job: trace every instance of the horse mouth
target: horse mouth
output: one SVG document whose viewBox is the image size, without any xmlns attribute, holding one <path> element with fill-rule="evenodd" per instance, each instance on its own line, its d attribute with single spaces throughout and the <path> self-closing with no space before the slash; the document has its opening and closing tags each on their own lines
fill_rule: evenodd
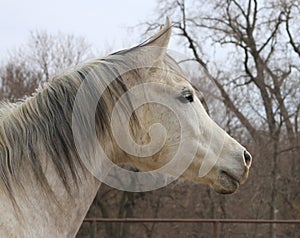
<svg viewBox="0 0 300 238">
<path fill-rule="evenodd" d="M 218 178 L 217 182 L 212 185 L 213 190 L 218 193 L 223 194 L 231 194 L 238 190 L 238 187 L 239 189 L 241 183 L 240 180 L 233 175 L 225 171 L 221 171 L 218 177 Z"/>
</svg>

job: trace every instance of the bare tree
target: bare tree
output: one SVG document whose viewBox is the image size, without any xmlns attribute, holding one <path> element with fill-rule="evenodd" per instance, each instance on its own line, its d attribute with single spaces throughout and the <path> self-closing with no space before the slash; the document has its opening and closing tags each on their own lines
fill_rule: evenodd
<svg viewBox="0 0 300 238">
<path fill-rule="evenodd" d="M 300 65 L 299 56 L 300 43 L 295 22 L 299 22 L 299 2 L 294 0 L 286 1 L 264 1 L 252 0 L 242 1 L 236 0 L 208 1 L 190 1 L 179 0 L 175 1 L 167 1 L 159 6 L 160 11 L 159 20 L 168 14 L 172 17 L 178 37 L 185 39 L 185 45 L 190 49 L 191 57 L 200 67 L 202 73 L 219 91 L 218 97 L 230 112 L 226 115 L 233 115 L 252 137 L 263 155 L 268 159 L 271 181 L 270 188 L 270 218 L 276 220 L 280 207 L 278 199 L 281 188 L 279 179 L 281 172 L 279 158 L 283 158 L 283 153 L 291 153 L 292 166 L 288 167 L 297 182 L 299 171 L 299 132 L 298 126 L 299 116 L 300 90 L 299 69 Z M 276 226 L 270 226 L 270 237 L 276 237 Z M 158 25 L 147 22 L 148 31 L 153 29 Z M 220 56 L 211 52 L 219 51 Z M 203 81 L 198 84 L 203 86 Z"/>
<path fill-rule="evenodd" d="M 31 66 L 33 70 L 40 72 L 43 76 L 42 80 L 47 81 L 54 75 L 63 69 L 65 69 L 71 66 L 76 65 L 83 61 L 92 56 L 91 47 L 84 38 L 80 37 L 75 37 L 74 35 L 62 34 L 64 33 L 51 34 L 44 31 L 33 31 L 30 33 L 30 37 L 27 44 L 16 51 L 11 53 L 11 58 L 25 62 Z"/>
<path fill-rule="evenodd" d="M 46 32 L 31 32 L 28 43 L 17 50 L 10 53 L 8 61 L 0 67 L 0 99 L 6 98 L 14 101 L 32 93 L 38 86 L 49 79 L 63 69 L 79 63 L 87 58 L 92 56 L 91 47 L 83 38 L 79 38 L 74 36 L 61 33 L 53 35 Z"/>
</svg>

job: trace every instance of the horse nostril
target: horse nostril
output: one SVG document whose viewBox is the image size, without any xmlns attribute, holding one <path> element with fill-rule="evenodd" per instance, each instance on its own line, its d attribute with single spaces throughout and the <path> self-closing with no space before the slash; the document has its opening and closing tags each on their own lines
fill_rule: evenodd
<svg viewBox="0 0 300 238">
<path fill-rule="evenodd" d="M 248 168 L 251 166 L 252 158 L 251 154 L 247 151 L 245 149 L 244 154 L 244 159 L 245 163 Z"/>
</svg>

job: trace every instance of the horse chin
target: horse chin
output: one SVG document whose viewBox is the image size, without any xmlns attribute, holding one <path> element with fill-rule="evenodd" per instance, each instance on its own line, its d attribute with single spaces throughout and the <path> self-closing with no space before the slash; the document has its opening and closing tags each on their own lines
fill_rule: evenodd
<svg viewBox="0 0 300 238">
<path fill-rule="evenodd" d="M 226 173 L 223 172 L 218 176 L 218 180 L 213 184 L 211 186 L 214 191 L 221 194 L 231 194 L 237 191 L 240 185 L 240 182 L 235 179 Z"/>
</svg>

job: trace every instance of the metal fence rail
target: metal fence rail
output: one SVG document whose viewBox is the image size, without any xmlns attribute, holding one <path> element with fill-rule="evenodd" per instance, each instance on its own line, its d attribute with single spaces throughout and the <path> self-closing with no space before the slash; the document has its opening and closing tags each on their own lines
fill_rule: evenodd
<svg viewBox="0 0 300 238">
<path fill-rule="evenodd" d="M 258 219 L 260 220 L 254 219 L 200 219 L 202 218 L 193 219 L 167 218 L 87 218 L 83 221 L 90 224 L 103 223 L 209 223 L 213 224 L 213 233 L 215 238 L 219 237 L 219 224 L 222 223 L 237 223 L 242 224 L 240 223 L 248 224 L 246 223 L 267 224 L 300 224 L 300 220 L 293 219 L 285 220 L 278 220 Z"/>
</svg>

